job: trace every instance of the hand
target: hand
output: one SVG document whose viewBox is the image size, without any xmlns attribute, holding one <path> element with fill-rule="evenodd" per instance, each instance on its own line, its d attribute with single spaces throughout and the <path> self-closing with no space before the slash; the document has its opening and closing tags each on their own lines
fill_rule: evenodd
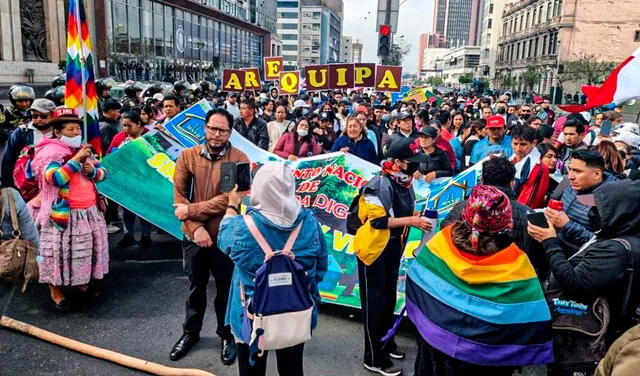
<svg viewBox="0 0 640 376">
<path fill-rule="evenodd" d="M 188 205 L 178 203 L 180 204 L 175 204 L 173 205 L 175 209 L 174 214 L 180 221 L 184 221 L 184 220 L 188 219 Z"/>
<path fill-rule="evenodd" d="M 542 242 L 548 239 L 557 237 L 556 231 L 550 221 L 547 219 L 549 224 L 549 228 L 544 228 L 533 225 L 531 222 L 528 222 L 527 229 L 529 235 L 537 241 Z"/>
<path fill-rule="evenodd" d="M 545 211 L 545 216 L 549 222 L 555 227 L 559 229 L 564 228 L 568 224 L 569 220 L 568 216 L 563 211 L 557 211 L 553 209 L 547 208 Z"/>
<path fill-rule="evenodd" d="M 420 216 L 414 216 L 412 222 L 413 222 L 411 225 L 425 232 L 428 232 L 432 230 L 432 223 L 425 218 Z"/>
<path fill-rule="evenodd" d="M 248 193 L 246 192 L 239 192 L 237 191 L 238 187 L 236 184 L 233 189 L 227 194 L 228 198 L 228 205 L 236 207 L 236 208 L 239 207 L 243 197 Z"/>
<path fill-rule="evenodd" d="M 82 166 L 82 171 L 84 175 L 89 177 L 94 175 L 94 166 L 92 162 L 86 159 Z"/>
<path fill-rule="evenodd" d="M 203 248 L 207 248 L 212 246 L 213 244 L 211 237 L 207 230 L 203 227 L 200 227 L 195 230 L 194 235 L 194 240 L 199 247 Z"/>
<path fill-rule="evenodd" d="M 436 172 L 430 172 L 425 176 L 425 180 L 426 182 L 430 182 L 436 179 Z"/>
<path fill-rule="evenodd" d="M 297 161 L 298 159 L 298 157 L 292 154 L 291 153 L 288 157 L 288 160 L 293 161 Z"/>
<path fill-rule="evenodd" d="M 349 152 L 349 148 L 348 147 L 344 147 L 339 150 L 339 151 L 344 153 L 348 153 Z"/>
<path fill-rule="evenodd" d="M 73 160 L 81 164 L 83 164 L 87 157 L 91 156 L 91 146 L 89 145 L 85 145 L 76 153 L 72 159 Z"/>
</svg>

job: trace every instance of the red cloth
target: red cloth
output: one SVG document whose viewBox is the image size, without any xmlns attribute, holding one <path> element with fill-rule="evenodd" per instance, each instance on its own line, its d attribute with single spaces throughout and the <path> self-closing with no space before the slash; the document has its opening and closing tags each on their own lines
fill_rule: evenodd
<svg viewBox="0 0 640 376">
<path fill-rule="evenodd" d="M 311 152 L 313 156 L 321 154 L 321 147 L 312 136 L 308 136 L 305 140 L 296 139 L 297 134 L 293 132 L 285 132 L 279 139 L 274 148 L 273 152 L 279 156 L 286 159 L 291 155 L 295 155 L 299 158 L 303 158 L 311 156 L 307 153 Z"/>
<path fill-rule="evenodd" d="M 456 160 L 455 153 L 450 143 L 445 139 L 441 136 L 435 140 L 435 145 L 440 149 L 446 153 L 450 163 L 453 171 L 457 170 L 456 169 Z"/>
<path fill-rule="evenodd" d="M 107 155 L 111 153 L 113 149 L 115 149 L 119 148 L 122 143 L 127 137 L 126 131 L 123 130 L 116 134 L 113 139 L 105 155 Z M 143 135 L 148 132 L 148 129 L 144 128 L 143 127 L 142 134 Z"/>
<path fill-rule="evenodd" d="M 526 181 L 519 189 L 517 200 L 520 203 L 533 209 L 537 209 L 545 207 L 545 197 L 549 189 L 550 179 L 549 171 L 547 167 L 541 163 L 534 166 Z"/>
<path fill-rule="evenodd" d="M 441 133 L 441 138 L 445 139 L 448 143 L 449 142 L 455 137 L 453 133 L 450 133 L 447 129 L 443 129 Z"/>
</svg>

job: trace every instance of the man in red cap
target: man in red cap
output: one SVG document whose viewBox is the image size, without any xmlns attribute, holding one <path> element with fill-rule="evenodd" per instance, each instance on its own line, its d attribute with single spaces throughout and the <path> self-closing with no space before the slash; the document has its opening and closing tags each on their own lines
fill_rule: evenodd
<svg viewBox="0 0 640 376">
<path fill-rule="evenodd" d="M 489 132 L 489 136 L 477 142 L 473 147 L 470 158 L 470 163 L 476 163 L 490 155 L 497 155 L 504 156 L 508 158 L 512 156 L 511 137 L 505 134 L 506 130 L 506 122 L 504 117 L 499 115 L 493 115 L 488 118 L 486 128 Z"/>
</svg>

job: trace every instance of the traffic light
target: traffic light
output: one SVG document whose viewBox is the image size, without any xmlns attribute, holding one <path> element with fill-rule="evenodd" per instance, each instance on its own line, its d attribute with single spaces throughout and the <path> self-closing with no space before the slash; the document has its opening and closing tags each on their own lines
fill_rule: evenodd
<svg viewBox="0 0 640 376">
<path fill-rule="evenodd" d="M 379 30 L 378 56 L 384 59 L 389 56 L 391 47 L 391 29 L 390 25 L 380 25 Z"/>
</svg>

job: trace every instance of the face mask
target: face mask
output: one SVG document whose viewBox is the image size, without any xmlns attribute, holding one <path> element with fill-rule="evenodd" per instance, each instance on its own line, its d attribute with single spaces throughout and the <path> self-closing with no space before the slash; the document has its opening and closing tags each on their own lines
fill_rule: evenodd
<svg viewBox="0 0 640 376">
<path fill-rule="evenodd" d="M 342 111 L 341 109 L 341 113 L 343 116 L 347 116 L 349 114 L 349 110 L 347 109 L 343 109 Z"/>
<path fill-rule="evenodd" d="M 316 104 L 320 103 L 320 98 L 313 98 L 313 103 Z"/>
<path fill-rule="evenodd" d="M 387 122 L 389 119 L 390 118 L 389 115 L 385 114 L 384 113 L 381 117 L 381 119 L 383 122 Z"/>
<path fill-rule="evenodd" d="M 409 176 L 411 176 L 417 171 L 419 167 L 419 163 L 415 162 L 410 162 L 407 164 L 407 168 L 406 170 L 402 170 L 400 171 Z"/>
<path fill-rule="evenodd" d="M 300 137 L 306 137 L 308 134 L 308 130 L 299 129 L 298 128 L 297 133 Z"/>
<path fill-rule="evenodd" d="M 60 139 L 61 142 L 73 149 L 79 148 L 82 142 L 82 136 L 80 135 L 73 137 L 68 137 L 63 135 Z"/>
<path fill-rule="evenodd" d="M 497 108 L 497 111 L 495 111 L 499 114 L 501 114 L 501 115 L 506 113 L 506 109 L 504 108 Z"/>
<path fill-rule="evenodd" d="M 302 110 L 302 115 L 305 116 L 309 113 L 309 110 L 305 109 Z"/>
<path fill-rule="evenodd" d="M 403 112 L 407 110 L 406 107 L 401 107 L 400 110 L 400 112 Z"/>
<path fill-rule="evenodd" d="M 394 134 L 394 130 L 392 129 L 388 129 L 388 135 L 393 135 Z"/>
</svg>

